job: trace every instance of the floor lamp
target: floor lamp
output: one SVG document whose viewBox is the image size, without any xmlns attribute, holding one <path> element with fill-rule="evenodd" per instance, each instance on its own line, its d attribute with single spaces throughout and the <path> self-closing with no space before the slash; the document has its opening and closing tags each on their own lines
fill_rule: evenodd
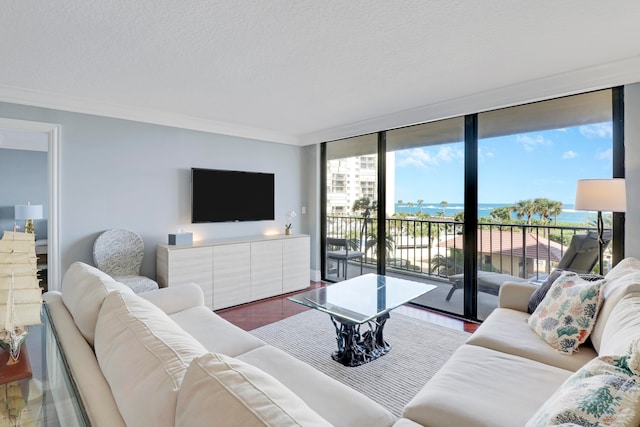
<svg viewBox="0 0 640 427">
<path fill-rule="evenodd" d="M 621 178 L 615 178 L 611 179 L 586 179 L 577 181 L 576 195 L 574 209 L 581 210 L 597 211 L 597 226 L 599 249 L 599 274 L 603 275 L 603 256 L 604 242 L 603 237 L 604 225 L 602 217 L 602 211 L 621 212 L 626 212 L 626 199 L 625 180 Z"/>
</svg>

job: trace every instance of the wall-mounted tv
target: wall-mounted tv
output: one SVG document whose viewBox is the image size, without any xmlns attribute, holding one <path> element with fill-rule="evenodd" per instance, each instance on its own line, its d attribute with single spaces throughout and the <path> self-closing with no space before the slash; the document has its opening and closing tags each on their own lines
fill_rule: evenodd
<svg viewBox="0 0 640 427">
<path fill-rule="evenodd" d="M 192 223 L 248 221 L 274 220 L 274 197 L 275 177 L 273 173 L 266 173 L 192 168 L 191 181 Z"/>
</svg>

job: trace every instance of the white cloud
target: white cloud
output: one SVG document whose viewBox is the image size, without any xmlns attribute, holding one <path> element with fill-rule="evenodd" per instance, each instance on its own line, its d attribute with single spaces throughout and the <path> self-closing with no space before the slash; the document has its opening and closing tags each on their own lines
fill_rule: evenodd
<svg viewBox="0 0 640 427">
<path fill-rule="evenodd" d="M 563 153 L 562 158 L 565 159 L 573 159 L 579 156 L 580 155 L 576 152 L 572 150 L 566 151 L 568 152 Z"/>
<path fill-rule="evenodd" d="M 447 146 L 438 147 L 430 149 L 422 148 L 417 148 L 398 153 L 400 154 L 396 164 L 399 167 L 412 166 L 421 168 L 425 168 L 429 166 L 437 166 L 444 163 L 450 163 L 456 160 L 465 158 L 462 150 Z"/>
<path fill-rule="evenodd" d="M 612 138 L 612 123 L 602 123 L 590 125 L 580 126 L 579 130 L 582 135 L 588 138 Z"/>
<path fill-rule="evenodd" d="M 542 135 L 531 136 L 525 135 L 517 135 L 517 142 L 521 144 L 526 152 L 530 152 L 534 150 L 538 146 L 548 146 L 553 145 L 552 141 L 543 137 Z"/>
<path fill-rule="evenodd" d="M 450 163 L 455 160 L 459 159 L 463 159 L 464 157 L 462 150 L 454 148 L 450 146 L 443 146 L 438 149 L 437 157 L 438 159 L 447 163 Z"/>
<path fill-rule="evenodd" d="M 595 158 L 599 160 L 607 160 L 612 159 L 612 149 L 608 149 L 608 150 L 596 153 Z"/>
<path fill-rule="evenodd" d="M 494 158 L 495 156 L 494 152 L 488 150 L 487 148 L 479 147 L 478 150 L 478 158 L 479 162 L 484 162 L 486 158 L 487 159 Z"/>
<path fill-rule="evenodd" d="M 409 166 L 420 167 L 425 167 L 424 163 L 414 158 L 410 157 L 406 157 L 397 161 L 396 164 L 397 167 L 405 167 Z"/>
</svg>

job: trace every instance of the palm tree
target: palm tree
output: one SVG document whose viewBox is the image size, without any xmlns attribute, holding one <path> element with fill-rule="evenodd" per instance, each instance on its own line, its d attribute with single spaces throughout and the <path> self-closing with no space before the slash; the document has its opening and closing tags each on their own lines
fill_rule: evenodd
<svg viewBox="0 0 640 427">
<path fill-rule="evenodd" d="M 517 217 L 521 220 L 525 215 L 527 219 L 527 225 L 531 225 L 531 218 L 535 211 L 535 206 L 531 200 L 521 200 L 511 207 L 511 210 L 516 213 Z"/>
<path fill-rule="evenodd" d="M 363 221 L 360 234 L 360 248 L 364 247 L 363 246 L 363 239 L 366 241 L 368 221 L 372 211 L 375 212 L 377 209 L 377 200 L 372 201 L 367 197 L 363 197 L 356 200 L 353 205 L 352 210 L 355 213 L 361 213 L 364 218 Z"/>
<path fill-rule="evenodd" d="M 490 217 L 495 221 L 501 223 L 508 223 L 512 220 L 511 213 L 511 208 L 507 206 L 505 207 L 499 207 L 492 209 L 490 213 Z"/>
<path fill-rule="evenodd" d="M 563 207 L 563 203 L 560 201 L 552 201 L 551 204 L 550 209 L 550 213 L 554 218 L 554 223 L 557 224 L 557 217 L 562 213 Z"/>
<path fill-rule="evenodd" d="M 417 202 L 419 209 L 419 213 L 421 216 L 422 212 L 422 205 L 424 202 L 424 200 L 422 199 L 418 199 Z"/>
<path fill-rule="evenodd" d="M 533 201 L 534 208 L 536 213 L 539 214 L 544 224 L 548 224 L 550 221 L 550 217 L 552 214 L 552 209 L 555 203 L 559 203 L 550 200 L 546 198 L 535 198 Z"/>
<path fill-rule="evenodd" d="M 448 202 L 446 201 L 442 201 L 441 203 L 440 201 L 440 206 L 441 206 L 443 210 L 442 211 L 442 216 L 446 216 L 446 207 L 448 206 Z"/>
<path fill-rule="evenodd" d="M 450 256 L 438 255 L 434 256 L 431 262 L 431 272 L 441 276 L 450 276 L 464 272 L 463 271 L 463 254 L 461 249 L 452 249 Z"/>
</svg>

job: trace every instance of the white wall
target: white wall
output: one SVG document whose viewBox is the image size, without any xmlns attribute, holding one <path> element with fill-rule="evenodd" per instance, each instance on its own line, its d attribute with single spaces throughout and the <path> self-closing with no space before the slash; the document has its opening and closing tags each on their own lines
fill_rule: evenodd
<svg viewBox="0 0 640 427">
<path fill-rule="evenodd" d="M 625 112 L 625 169 L 627 200 L 627 211 L 625 217 L 625 257 L 632 257 L 640 259 L 640 83 L 625 86 L 624 92 Z"/>
<path fill-rule="evenodd" d="M 122 120 L 5 103 L 0 103 L 0 117 L 61 124 L 60 172 L 60 231 L 61 267 L 63 273 L 74 260 L 92 264 L 92 245 L 99 233 L 109 228 L 125 228 L 139 233 L 145 241 L 145 255 L 141 273 L 155 278 L 155 247 L 167 243 L 167 234 L 181 228 L 193 232 L 196 240 L 253 235 L 271 232 L 283 233 L 287 211 L 294 210 L 300 212 L 303 185 L 301 177 L 302 163 L 302 147 L 272 143 Z M 190 171 L 192 167 L 244 170 L 276 173 L 275 221 L 207 224 L 190 224 Z M 299 232 L 305 232 L 298 216 L 294 221 L 294 228 Z"/>
<path fill-rule="evenodd" d="M 321 208 L 320 193 L 321 186 L 320 175 L 320 144 L 314 144 L 303 148 L 303 168 L 302 172 L 303 188 L 303 193 L 302 202 L 306 209 L 306 214 L 301 215 L 301 223 L 306 233 L 311 235 L 311 257 L 310 264 L 312 273 L 311 278 L 315 281 L 320 281 L 321 277 L 321 271 L 320 246 L 321 242 L 320 235 L 320 223 L 321 219 L 320 212 Z"/>
</svg>

